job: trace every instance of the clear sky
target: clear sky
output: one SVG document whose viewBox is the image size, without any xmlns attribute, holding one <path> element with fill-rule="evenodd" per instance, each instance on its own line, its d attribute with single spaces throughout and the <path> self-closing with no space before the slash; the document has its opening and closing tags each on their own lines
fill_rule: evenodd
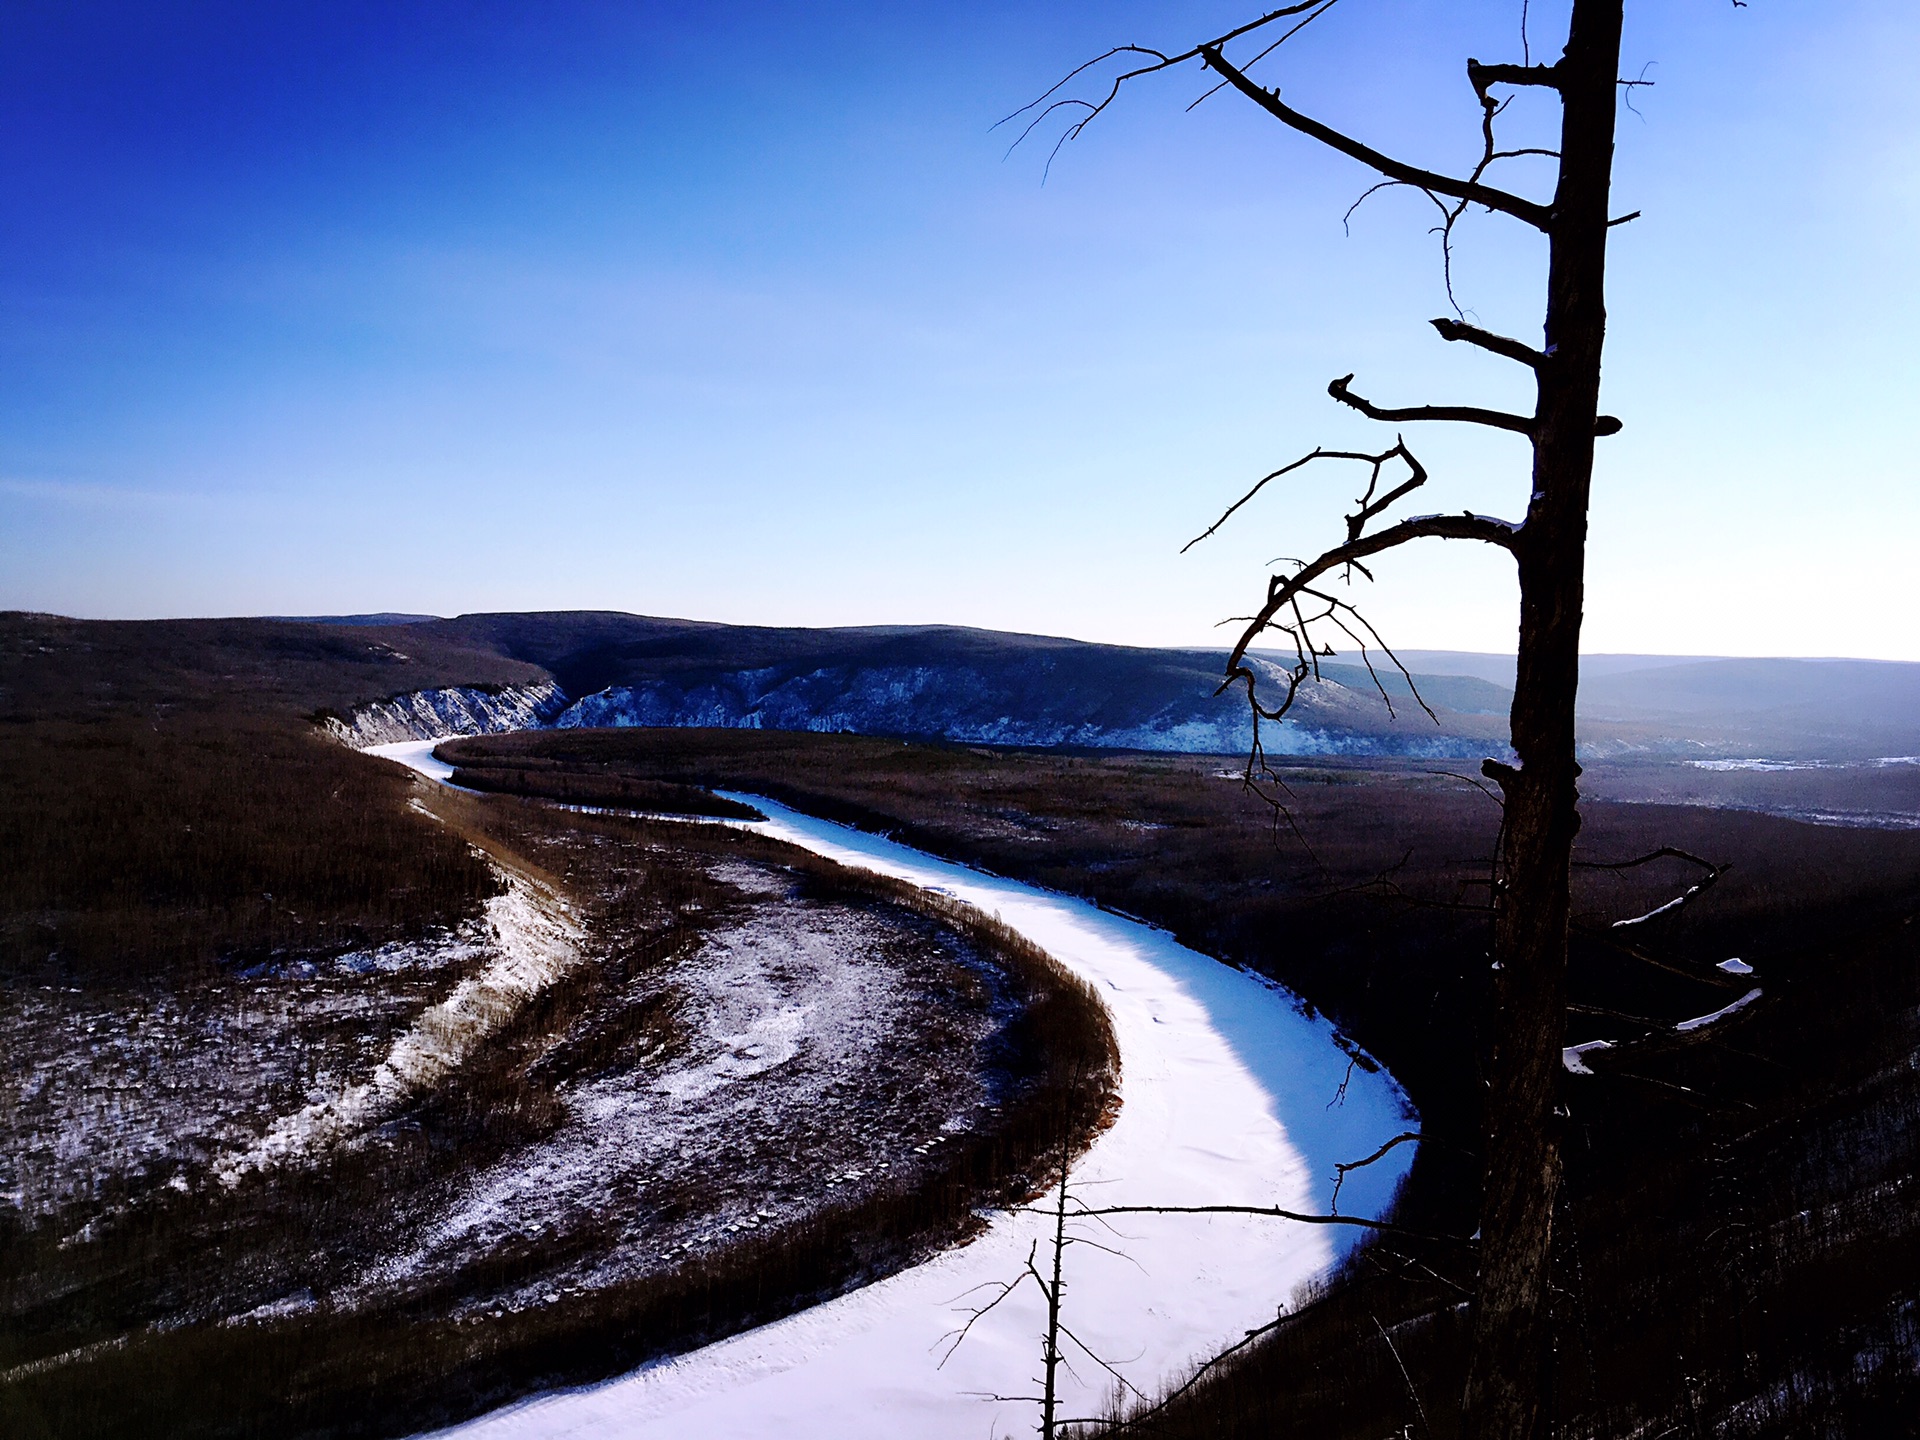
<svg viewBox="0 0 1920 1440">
<path fill-rule="evenodd" d="M 1515 367 L 1438 341 L 1424 322 L 1446 308 L 1424 199 L 1385 193 L 1341 221 L 1369 178 L 1223 93 L 1186 112 L 1205 84 L 1195 72 L 1142 84 L 1054 161 L 989 127 L 1081 60 L 1120 40 L 1181 47 L 1253 12 L 1239 5 L 453 3 L 4 2 L 0 127 L 0 605 L 95 616 L 596 607 L 778 625 L 948 621 L 1146 644 L 1206 642 L 1258 593 L 1267 561 L 1331 544 L 1354 477 L 1329 470 L 1265 497 L 1207 546 L 1175 552 L 1255 475 L 1316 445 L 1392 443 L 1325 399 L 1326 380 L 1349 371 L 1379 401 L 1525 404 Z M 1614 235 L 1606 405 L 1627 427 L 1604 445 L 1595 499 L 1587 636 L 1591 650 L 1920 657 L 1920 488 L 1910 427 L 1920 369 L 1920 7 L 1903 0 L 1628 0 L 1627 72 L 1653 80 L 1621 123 L 1616 208 L 1645 212 Z M 1519 59 L 1520 0 L 1346 0 L 1263 69 L 1292 101 L 1416 161 L 1470 165 L 1477 125 L 1463 60 Z M 1372 610 L 1391 640 L 1411 646 L 1498 649 L 1512 637 L 1511 579 L 1498 556 L 1442 544 L 1384 565 Z M 1462 226 L 1459 299 L 1482 323 L 1538 336 L 1539 248 L 1504 220 Z M 1436 477 L 1425 509 L 1522 510 L 1525 452 L 1515 437 L 1409 431 Z M 1556 54 L 1563 4 L 1534 0 L 1533 53 Z M 1522 104 L 1513 137 L 1551 138 Z"/>
</svg>

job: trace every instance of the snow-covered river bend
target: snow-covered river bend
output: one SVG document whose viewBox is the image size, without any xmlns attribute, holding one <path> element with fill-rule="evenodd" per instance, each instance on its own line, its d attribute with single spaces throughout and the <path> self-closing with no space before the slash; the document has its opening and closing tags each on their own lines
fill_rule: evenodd
<svg viewBox="0 0 1920 1440">
<path fill-rule="evenodd" d="M 1401 1093 L 1386 1074 L 1353 1068 L 1326 1021 L 1302 1016 L 1289 995 L 1178 944 L 1167 934 L 1074 899 L 962 867 L 877 837 L 808 817 L 757 797 L 744 797 L 771 817 L 753 828 L 831 859 L 947 894 L 998 917 L 1095 985 L 1109 1007 L 1122 1060 L 1120 1116 L 1076 1166 L 1071 1187 L 1088 1204 L 1247 1204 L 1325 1213 L 1337 1162 L 1360 1159 L 1409 1126 Z M 530 1398 L 443 1433 L 502 1440 L 571 1436 L 872 1440 L 978 1440 L 1033 1432 L 1039 1367 L 1045 1308 L 1030 1284 L 988 1314 L 950 1355 L 952 1333 L 1004 1282 L 1017 1278 L 1045 1228 L 1039 1214 L 997 1214 L 980 1238 L 918 1266 L 793 1316 L 604 1383 Z M 1181 1215 L 1077 1222 L 1091 1243 L 1068 1249 L 1063 1320 L 1090 1349 L 1148 1394 L 1269 1319 L 1301 1283 L 1325 1271 L 1359 1231 L 1258 1217 Z M 1340 1193 L 1342 1214 L 1378 1215 L 1412 1157 L 1406 1145 L 1350 1177 Z M 1097 1415 L 1117 1382 L 1069 1346 L 1061 1416 Z M 451 774 L 425 740 L 374 748 L 439 781 Z"/>
</svg>

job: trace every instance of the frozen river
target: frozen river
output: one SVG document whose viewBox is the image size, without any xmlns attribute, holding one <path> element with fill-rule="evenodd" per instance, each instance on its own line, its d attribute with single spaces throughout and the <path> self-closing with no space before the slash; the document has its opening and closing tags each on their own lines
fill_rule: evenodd
<svg viewBox="0 0 1920 1440">
<path fill-rule="evenodd" d="M 1326 1021 L 1302 1016 L 1291 996 L 1176 943 L 1168 934 L 1077 900 L 939 860 L 888 840 L 808 817 L 758 797 L 743 796 L 770 817 L 750 827 L 823 856 L 946 894 L 998 917 L 1094 985 L 1109 1007 L 1122 1062 L 1120 1115 L 1074 1168 L 1071 1190 L 1089 1206 L 1249 1204 L 1324 1214 L 1338 1162 L 1360 1159 L 1410 1126 L 1399 1089 L 1385 1073 L 1353 1069 Z M 557 1437 L 723 1437 L 727 1440 L 901 1440 L 986 1440 L 1035 1430 L 1044 1303 L 1030 1284 L 988 1314 L 954 1350 L 951 1335 L 1000 1283 L 1016 1278 L 1046 1226 L 1038 1214 L 998 1213 L 974 1242 L 807 1311 L 600 1384 L 532 1397 L 442 1433 L 493 1440 Z M 1252 1216 L 1134 1216 L 1077 1222 L 1076 1231 L 1099 1243 L 1068 1249 L 1063 1322 L 1132 1386 L 1149 1393 L 1271 1318 L 1301 1283 L 1326 1271 L 1359 1231 Z M 1404 1145 L 1350 1178 L 1340 1193 L 1342 1214 L 1378 1215 L 1413 1155 Z M 1120 1381 L 1068 1345 L 1061 1418 L 1098 1414 Z M 374 749 L 441 782 L 450 773 L 423 740 Z"/>
</svg>

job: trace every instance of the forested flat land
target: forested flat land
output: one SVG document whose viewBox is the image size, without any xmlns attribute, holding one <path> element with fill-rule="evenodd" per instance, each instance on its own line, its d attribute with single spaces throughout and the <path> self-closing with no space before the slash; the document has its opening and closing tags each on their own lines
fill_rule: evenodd
<svg viewBox="0 0 1920 1440">
<path fill-rule="evenodd" d="M 1920 1194 L 1920 1081 L 1911 1058 L 1920 1048 L 1920 835 L 1815 825 L 1734 810 L 1590 800 L 1580 841 L 1570 1043 L 1612 1039 L 1568 1085 L 1568 1190 L 1556 1291 L 1559 1421 L 1568 1435 L 1661 1434 L 1901 1434 L 1920 1409 Z M 476 770 L 568 765 L 595 784 L 705 785 L 766 796 L 989 869 L 1059 888 L 1165 925 L 1194 947 L 1281 979 L 1397 1073 L 1421 1111 L 1425 1143 L 1401 1199 L 1400 1223 L 1436 1238 L 1382 1240 L 1361 1249 L 1336 1282 L 1252 1347 L 1130 1428 L 1154 1435 L 1453 1434 L 1472 1249 L 1452 1239 L 1473 1232 L 1478 1043 L 1486 991 L 1487 881 L 1499 810 L 1472 775 L 1414 763 L 1275 761 L 1270 805 L 1246 793 L 1237 769 L 1207 758 L 1067 755 L 834 736 L 676 730 L 541 733 L 450 742 L 441 755 Z M 1702 872 L 1679 856 L 1624 870 L 1601 868 L 1666 846 L 1728 868 L 1690 904 L 1620 931 L 1613 927 L 1681 894 Z M 1757 986 L 1763 994 L 1722 1021 L 1677 1033 L 1659 1026 L 1712 1014 Z M 1750 977 L 1715 968 L 1738 957 Z"/>
<path fill-rule="evenodd" d="M 416 688 L 448 684 L 508 684 L 541 677 L 534 668 L 433 640 L 403 652 L 370 631 L 264 621 L 90 622 L 9 612 L 0 616 L 0 975 L 17 982 L 60 983 L 84 979 L 155 983 L 223 957 L 375 945 L 469 918 L 493 888 L 492 876 L 466 845 L 406 806 L 407 780 L 330 742 L 305 716 Z"/>
<path fill-rule="evenodd" d="M 719 818 L 751 820 L 765 818 L 750 806 L 724 799 L 698 786 L 650 780 L 620 774 L 601 767 L 580 767 L 564 761 L 514 757 L 492 764 L 457 767 L 451 782 L 462 788 L 482 792 L 536 797 L 576 806 Z"/>
</svg>

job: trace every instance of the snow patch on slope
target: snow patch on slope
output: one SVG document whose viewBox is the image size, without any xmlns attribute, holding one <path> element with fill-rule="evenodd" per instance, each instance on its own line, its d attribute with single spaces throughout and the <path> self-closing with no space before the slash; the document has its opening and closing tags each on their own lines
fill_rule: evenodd
<svg viewBox="0 0 1920 1440">
<path fill-rule="evenodd" d="M 329 717 L 325 723 L 331 732 L 357 749 L 412 740 L 436 739 L 542 728 L 565 707 L 567 697 L 553 682 L 543 682 L 531 685 L 505 687 L 498 690 L 466 687 L 420 690 L 355 708 L 350 721 Z"/>
<path fill-rule="evenodd" d="M 956 742 L 1041 747 L 1112 748 L 1181 753 L 1245 754 L 1253 744 L 1252 721 L 1246 705 L 1202 690 L 1144 716 L 1097 718 L 1112 696 L 1009 692 L 1004 680 L 964 666 L 833 666 L 785 679 L 777 670 L 742 670 L 689 685 L 667 679 L 610 687 L 570 704 L 551 722 L 554 728 L 686 726 L 936 737 Z M 1374 703 L 1331 680 L 1302 690 L 1288 721 L 1263 727 L 1262 741 L 1268 753 L 1292 755 L 1389 754 L 1444 758 L 1482 754 L 1485 742 L 1439 731 L 1389 735 L 1350 726 L 1355 712 Z M 1275 667 L 1258 660 L 1249 662 L 1277 685 Z"/>
<path fill-rule="evenodd" d="M 351 721 L 328 720 L 332 732 L 361 750 L 410 741 L 543 728 L 708 727 L 938 738 L 959 743 L 1245 755 L 1253 745 L 1252 715 L 1240 696 L 1216 694 L 1212 682 L 1116 691 L 1108 680 L 1078 681 L 1057 675 L 1050 663 L 1008 668 L 947 664 L 840 664 L 800 672 L 775 666 L 614 685 L 572 701 L 552 682 L 493 691 L 469 687 L 419 691 L 356 708 Z M 1463 758 L 1484 754 L 1487 740 L 1432 727 L 1424 716 L 1408 715 L 1402 728 L 1383 732 L 1378 698 L 1327 677 L 1301 687 L 1285 721 L 1263 726 L 1261 740 L 1268 754 Z M 1271 694 L 1288 684 L 1284 670 L 1251 655 L 1246 662 Z"/>
<path fill-rule="evenodd" d="M 434 1086 L 531 999 L 578 961 L 581 932 L 564 901 L 524 878 L 506 872 L 507 892 L 488 901 L 486 919 L 496 941 L 493 956 L 477 974 L 460 982 L 447 999 L 423 1012 L 366 1080 L 278 1119 L 257 1142 L 215 1164 L 215 1172 L 222 1185 L 232 1187 L 248 1174 L 298 1160 L 347 1139 L 391 1113 L 407 1099 Z"/>
<path fill-rule="evenodd" d="M 679 1001 L 663 1048 L 628 1052 L 618 1066 L 566 1071 L 553 1092 L 563 1112 L 555 1128 L 456 1185 L 428 1224 L 356 1283 L 333 1291 L 334 1305 L 353 1305 L 425 1284 L 465 1288 L 458 1313 L 539 1307 L 549 1295 L 628 1282 L 753 1231 L 801 1222 L 837 1196 L 843 1202 L 913 1172 L 916 1161 L 950 1134 L 971 1130 L 1000 1098 L 1004 1075 L 980 1062 L 1008 1012 L 989 964 L 939 945 L 903 953 L 898 932 L 861 912 L 789 901 L 777 871 L 752 876 L 783 903 L 748 913 L 634 982 L 628 996 L 672 994 Z M 983 993 L 955 1008 L 925 1003 L 956 962 L 983 975 Z M 536 1273 L 489 1272 L 488 1257 L 501 1247 L 551 1245 L 553 1261 Z"/>
</svg>

